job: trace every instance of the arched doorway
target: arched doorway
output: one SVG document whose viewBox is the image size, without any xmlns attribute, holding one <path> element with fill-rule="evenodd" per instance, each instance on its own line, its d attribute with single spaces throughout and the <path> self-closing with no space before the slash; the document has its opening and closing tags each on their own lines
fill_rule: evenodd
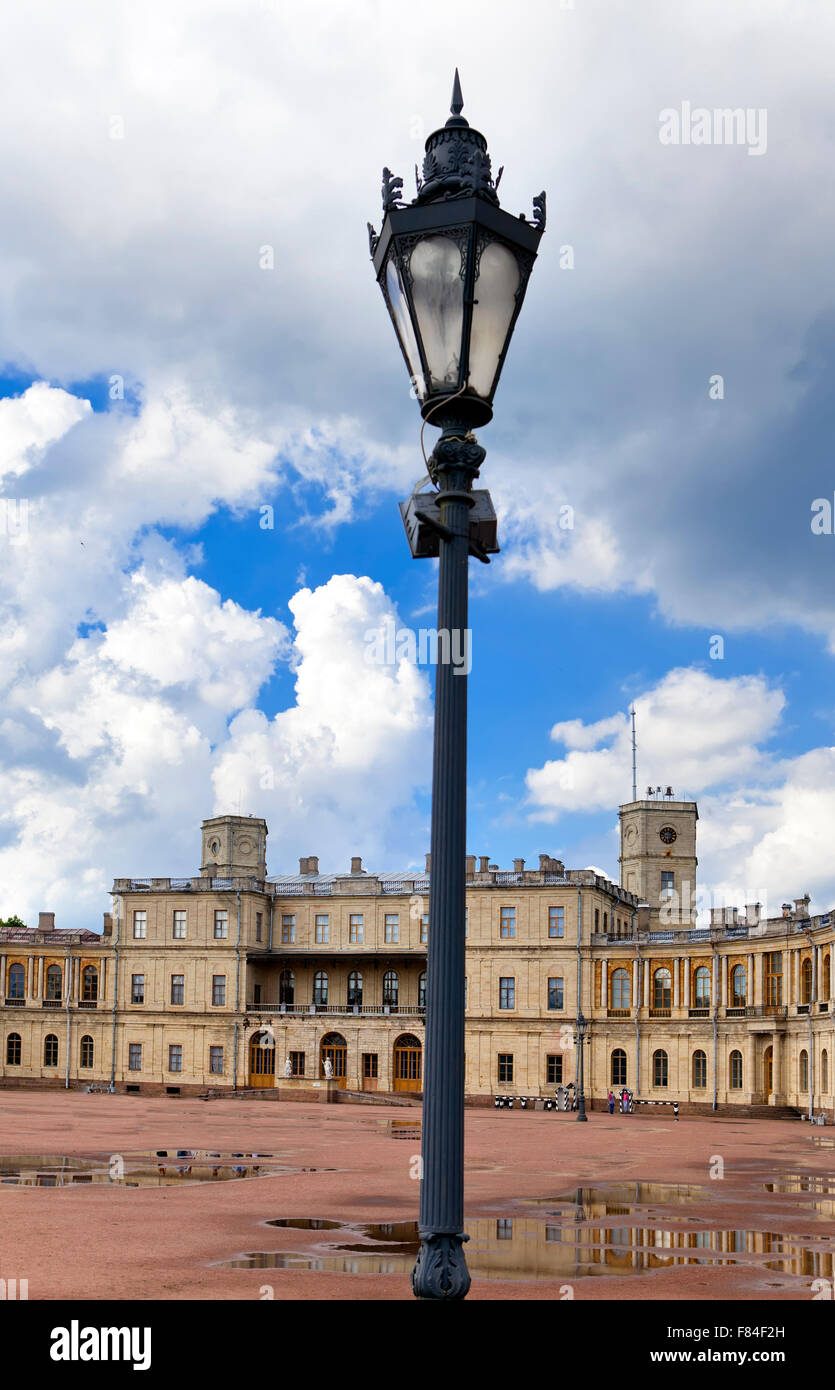
<svg viewBox="0 0 835 1390">
<path fill-rule="evenodd" d="M 763 1059 L 763 1081 L 766 1100 L 773 1091 L 773 1047 L 770 1045 L 765 1048 Z"/>
<path fill-rule="evenodd" d="M 254 1035 L 250 1042 L 249 1086 L 253 1088 L 265 1088 L 275 1086 L 275 1040 L 270 1032 L 263 1031 Z"/>
<path fill-rule="evenodd" d="M 325 1078 L 325 1060 L 330 1060 L 333 1071 L 332 1076 L 340 1089 L 344 1089 L 346 1085 L 346 1071 L 347 1043 L 343 1036 L 337 1033 L 329 1033 L 323 1037 L 320 1052 L 320 1076 Z"/>
<path fill-rule="evenodd" d="M 404 1034 L 397 1039 L 394 1046 L 394 1091 L 422 1092 L 422 1046 L 420 1040 L 413 1035 Z"/>
</svg>

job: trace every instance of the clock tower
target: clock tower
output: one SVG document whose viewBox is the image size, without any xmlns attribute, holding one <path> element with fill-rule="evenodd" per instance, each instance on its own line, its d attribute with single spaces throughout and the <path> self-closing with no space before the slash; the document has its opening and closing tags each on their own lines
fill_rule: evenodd
<svg viewBox="0 0 835 1390">
<path fill-rule="evenodd" d="M 268 831 L 265 820 L 249 816 L 224 815 L 205 820 L 202 824 L 202 876 L 216 878 L 252 877 L 263 880 L 266 876 L 266 839 Z"/>
<path fill-rule="evenodd" d="M 671 788 L 648 789 L 647 798 L 622 805 L 619 809 L 621 846 L 620 859 L 620 885 L 650 905 L 650 928 L 655 930 L 695 925 L 696 873 L 697 869 L 696 840 L 697 804 L 693 801 L 676 800 Z"/>
</svg>

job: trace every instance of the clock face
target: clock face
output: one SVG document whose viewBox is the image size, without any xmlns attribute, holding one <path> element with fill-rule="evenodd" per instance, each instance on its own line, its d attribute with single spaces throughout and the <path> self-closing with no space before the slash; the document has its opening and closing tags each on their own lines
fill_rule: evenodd
<svg viewBox="0 0 835 1390">
<path fill-rule="evenodd" d="M 212 855 L 217 856 L 220 846 L 218 840 L 214 839 L 211 843 L 209 848 Z"/>
<path fill-rule="evenodd" d="M 663 843 L 670 845 L 676 841 L 677 837 L 676 831 L 671 827 L 664 827 L 659 831 L 659 836 Z"/>
<path fill-rule="evenodd" d="M 625 836 L 626 842 L 630 844 L 636 839 L 637 833 L 635 826 L 629 826 L 626 831 Z"/>
</svg>

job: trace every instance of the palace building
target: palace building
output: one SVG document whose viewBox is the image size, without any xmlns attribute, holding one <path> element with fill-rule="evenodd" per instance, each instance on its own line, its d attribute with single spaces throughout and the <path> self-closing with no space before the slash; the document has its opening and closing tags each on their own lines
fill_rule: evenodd
<svg viewBox="0 0 835 1390">
<path fill-rule="evenodd" d="M 297 875 L 267 876 L 265 820 L 227 814 L 203 822 L 201 871 L 190 879 L 117 878 L 102 932 L 62 930 L 43 912 L 37 928 L 0 930 L 0 1085 L 102 1088 L 160 1094 L 219 1094 L 256 1088 L 280 1100 L 365 1092 L 420 1094 L 423 1065 L 430 862 L 423 873 L 372 873 L 356 857 L 347 872 L 320 872 L 317 857 L 301 858 Z M 584 1071 L 586 1095 L 599 1108 L 610 1088 L 700 1111 L 764 1107 L 833 1111 L 833 915 L 809 916 L 808 898 L 799 898 L 770 918 L 757 905 L 712 910 L 709 924 L 695 915 L 697 805 L 659 792 L 621 806 L 620 886 L 590 870 L 566 870 L 561 860 L 541 854 L 538 866 L 501 870 L 486 857 L 467 859 L 466 1091 L 470 1103 L 492 1104 L 493 1095 L 545 1096 L 578 1077 L 575 1021 L 580 1010 L 589 1022 Z"/>
</svg>

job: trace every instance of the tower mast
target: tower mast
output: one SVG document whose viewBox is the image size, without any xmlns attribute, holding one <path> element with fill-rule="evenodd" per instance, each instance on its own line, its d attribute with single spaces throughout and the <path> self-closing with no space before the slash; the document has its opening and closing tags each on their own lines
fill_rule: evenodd
<svg viewBox="0 0 835 1390">
<path fill-rule="evenodd" d="M 632 743 L 632 798 L 633 802 L 637 801 L 637 784 L 636 761 L 636 713 L 634 703 L 631 709 Z"/>
</svg>

